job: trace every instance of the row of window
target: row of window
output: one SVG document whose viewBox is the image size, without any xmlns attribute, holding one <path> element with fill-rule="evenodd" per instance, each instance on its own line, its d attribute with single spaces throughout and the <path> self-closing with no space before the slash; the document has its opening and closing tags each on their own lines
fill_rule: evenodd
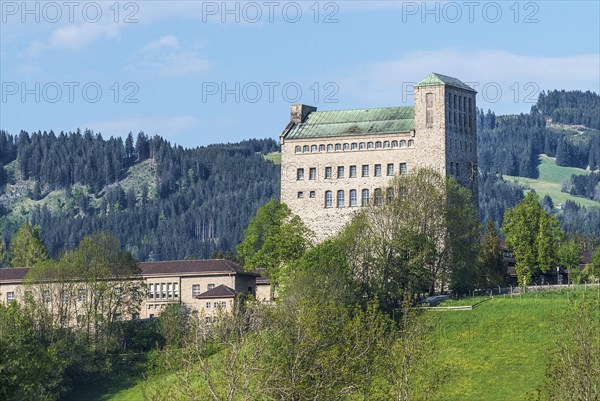
<svg viewBox="0 0 600 401">
<path fill-rule="evenodd" d="M 411 140 L 403 140 L 399 141 L 395 140 L 391 141 L 361 142 L 345 143 L 330 144 L 326 145 L 322 144 L 317 146 L 317 144 L 300 146 L 300 145 L 295 146 L 295 153 L 305 153 L 326 152 L 355 150 L 376 149 L 405 148 L 410 148 L 414 147 L 414 140 L 410 139 Z"/>
<path fill-rule="evenodd" d="M 472 128 L 472 119 L 474 115 L 473 104 L 472 98 L 454 94 L 448 94 L 448 124 L 452 126 L 467 128 L 468 127 Z"/>
<path fill-rule="evenodd" d="M 221 308 L 225 309 L 227 306 L 227 302 L 225 301 L 217 302 L 219 301 L 214 301 L 212 304 L 215 310 L 216 309 Z M 210 309 L 211 307 L 211 302 L 209 301 L 207 301 L 205 307 L 206 309 Z"/>
<path fill-rule="evenodd" d="M 79 288 L 77 292 L 77 301 L 83 303 L 88 302 L 88 293 L 89 291 L 83 288 Z M 42 301 L 45 303 L 50 303 L 52 300 L 52 295 L 50 290 L 42 290 Z M 59 299 L 62 304 L 68 302 L 68 295 L 66 291 L 61 291 L 59 294 Z M 120 299 L 122 294 L 122 290 L 119 286 L 113 290 L 116 298 Z M 138 297 L 139 295 L 138 291 L 134 288 L 132 292 L 132 297 Z M 96 293 L 96 298 L 100 298 L 104 295 L 99 292 Z M 12 296 L 14 300 L 14 293 Z"/>
<path fill-rule="evenodd" d="M 192 287 L 192 296 L 194 297 L 198 296 L 202 293 L 200 284 L 193 284 Z M 208 284 L 207 287 L 207 291 L 215 288 L 215 284 Z"/>
<path fill-rule="evenodd" d="M 148 284 L 148 299 L 179 299 L 179 285 L 176 281 L 172 283 L 162 283 Z"/>
<path fill-rule="evenodd" d="M 348 178 L 357 178 L 358 174 L 357 165 L 349 165 Z M 336 178 L 341 179 L 345 178 L 346 171 L 345 166 L 337 166 L 336 171 Z M 324 179 L 333 179 L 333 174 L 334 170 L 332 166 L 327 166 L 324 170 Z M 395 174 L 395 163 L 388 163 L 386 166 L 386 176 L 392 176 Z M 370 177 L 370 165 L 366 164 L 361 166 L 361 177 Z M 373 176 L 378 177 L 382 176 L 382 164 L 375 164 L 373 170 Z M 308 179 L 311 180 L 317 180 L 317 167 L 310 167 Z M 305 176 L 305 168 L 297 168 L 297 180 L 304 180 Z M 407 174 L 407 163 L 399 163 L 399 170 L 400 174 Z"/>
<path fill-rule="evenodd" d="M 373 199 L 374 205 L 379 206 L 383 205 L 384 197 L 384 191 L 380 188 L 376 188 L 373 192 Z M 346 191 L 342 190 L 338 190 L 336 196 L 336 208 L 342 208 L 346 207 Z M 349 193 L 349 198 L 348 207 L 358 207 L 358 192 L 356 189 L 352 189 L 348 191 Z M 361 206 L 365 206 L 369 205 L 371 195 L 369 189 L 362 189 L 360 193 L 361 194 L 360 203 Z M 334 204 L 333 191 L 325 191 L 324 208 L 333 208 Z M 385 192 L 385 199 L 390 203 L 395 197 L 394 188 L 387 188 Z"/>
</svg>

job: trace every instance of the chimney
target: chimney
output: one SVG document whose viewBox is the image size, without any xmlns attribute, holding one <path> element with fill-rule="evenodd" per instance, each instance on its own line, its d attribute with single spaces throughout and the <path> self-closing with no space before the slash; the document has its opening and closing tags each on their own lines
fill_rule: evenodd
<svg viewBox="0 0 600 401">
<path fill-rule="evenodd" d="M 291 122 L 298 124 L 304 122 L 308 114 L 318 109 L 315 107 L 302 104 L 292 104 L 290 107 L 290 118 Z"/>
</svg>

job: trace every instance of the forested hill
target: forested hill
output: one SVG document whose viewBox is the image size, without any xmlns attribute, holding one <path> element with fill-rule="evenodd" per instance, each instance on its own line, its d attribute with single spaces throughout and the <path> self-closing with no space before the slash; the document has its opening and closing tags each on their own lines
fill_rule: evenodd
<svg viewBox="0 0 600 401">
<path fill-rule="evenodd" d="M 500 226 L 505 209 L 515 205 L 522 197 L 523 185 L 514 185 L 505 176 L 516 176 L 534 180 L 521 180 L 539 183 L 538 188 L 554 186 L 566 193 L 600 201 L 600 186 L 598 182 L 598 173 L 586 175 L 574 175 L 561 182 L 547 182 L 540 179 L 540 154 L 555 159 L 555 165 L 561 167 L 572 167 L 592 171 L 600 169 L 600 97 L 597 93 L 576 91 L 554 91 L 540 93 L 537 102 L 528 114 L 497 116 L 491 111 L 478 110 L 478 143 L 480 206 L 480 217 L 484 221 L 491 217 Z M 544 201 L 547 210 L 557 213 L 563 228 L 568 232 L 575 232 L 600 238 L 600 207 L 583 207 L 572 201 L 566 201 L 559 213 L 555 209 L 553 200 L 547 197 Z"/>
<path fill-rule="evenodd" d="M 190 149 L 174 146 L 159 136 L 149 137 L 141 133 L 134 137 L 106 139 L 90 131 L 56 134 L 52 132 L 20 133 L 16 137 L 0 130 L 0 239 L 7 245 L 24 219 L 42 227 L 42 238 L 51 255 L 56 256 L 63 249 L 73 248 L 85 235 L 101 230 L 113 231 L 138 260 L 155 260 L 211 257 L 214 252 L 233 250 L 242 237 L 242 232 L 259 206 L 279 195 L 280 168 L 263 156 L 278 149 L 278 143 L 271 139 L 255 140 Z M 514 184 L 504 176 L 539 178 L 540 154 L 555 157 L 557 165 L 594 170 L 600 169 L 600 96 L 590 92 L 551 91 L 540 95 L 537 103 L 528 114 L 497 116 L 491 111 L 478 110 L 480 214 L 482 221 L 492 218 L 500 226 L 505 209 L 515 205 L 523 196 L 523 187 Z M 549 197 L 543 201 L 547 208 L 558 214 L 564 229 L 600 238 L 600 208 L 583 206 L 568 201 L 558 213 Z M 564 181 L 563 190 L 571 195 L 600 201 L 599 174 L 574 176 Z"/>
<path fill-rule="evenodd" d="M 39 132 L 30 134 L 24 131 L 15 137 L 0 131 L 0 229 L 2 238 L 7 244 L 25 218 L 42 227 L 42 237 L 48 250 L 53 256 L 65 248 L 72 248 L 86 235 L 99 230 L 114 232 L 139 260 L 199 258 L 209 257 L 216 250 L 232 250 L 241 239 L 242 232 L 259 205 L 279 196 L 279 167 L 264 159 L 263 155 L 278 149 L 277 142 L 271 139 L 249 140 L 239 143 L 186 149 L 172 145 L 159 136 L 150 138 L 140 132 L 135 139 L 131 134 L 124 141 L 120 138 L 103 139 L 101 135 L 89 131 L 68 133 Z"/>
</svg>

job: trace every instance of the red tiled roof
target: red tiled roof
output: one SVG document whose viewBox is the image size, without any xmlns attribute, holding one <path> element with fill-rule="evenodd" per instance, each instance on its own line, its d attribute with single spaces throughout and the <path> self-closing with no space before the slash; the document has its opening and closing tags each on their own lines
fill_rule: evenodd
<svg viewBox="0 0 600 401">
<path fill-rule="evenodd" d="M 235 291 L 231 288 L 227 286 L 223 285 L 219 285 L 219 286 L 200 294 L 194 298 L 198 299 L 219 298 L 235 298 Z"/>
<path fill-rule="evenodd" d="M 204 260 L 180 260 L 170 261 L 144 262 L 138 263 L 143 276 L 171 274 L 193 274 L 212 273 L 239 274 L 256 276 L 256 273 L 246 272 L 237 264 L 224 259 L 208 259 Z"/>
<path fill-rule="evenodd" d="M 30 268 L 26 267 L 18 267 L 16 268 L 0 268 L 0 282 L 22 281 L 28 272 Z"/>
</svg>

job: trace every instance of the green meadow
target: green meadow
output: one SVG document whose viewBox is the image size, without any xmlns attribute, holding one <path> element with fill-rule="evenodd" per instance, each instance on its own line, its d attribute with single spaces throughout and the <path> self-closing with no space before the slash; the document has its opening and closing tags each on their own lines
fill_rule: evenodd
<svg viewBox="0 0 600 401">
<path fill-rule="evenodd" d="M 577 196 L 573 196 L 567 193 L 561 192 L 562 183 L 568 180 L 572 174 L 590 174 L 590 171 L 577 168 L 556 166 L 555 159 L 542 154 L 539 156 L 540 162 L 539 167 L 539 178 L 535 179 L 524 177 L 504 175 L 506 182 L 512 182 L 518 184 L 526 190 L 533 189 L 542 197 L 549 195 L 553 200 L 554 204 L 563 203 L 568 200 L 573 201 L 583 206 L 596 206 L 600 207 L 600 203 L 584 197 Z"/>
</svg>

